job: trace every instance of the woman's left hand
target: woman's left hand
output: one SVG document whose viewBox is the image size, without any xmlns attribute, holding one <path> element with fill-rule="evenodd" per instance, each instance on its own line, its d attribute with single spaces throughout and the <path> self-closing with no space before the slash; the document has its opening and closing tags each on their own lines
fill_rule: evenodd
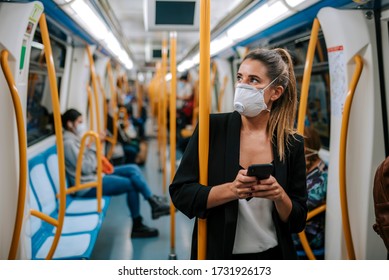
<svg viewBox="0 0 389 280">
<path fill-rule="evenodd" d="M 252 191 L 252 197 L 257 197 L 266 198 L 271 200 L 275 202 L 283 199 L 285 195 L 286 194 L 284 190 L 273 176 L 270 176 L 269 178 L 257 181 L 257 184 L 251 187 Z"/>
</svg>

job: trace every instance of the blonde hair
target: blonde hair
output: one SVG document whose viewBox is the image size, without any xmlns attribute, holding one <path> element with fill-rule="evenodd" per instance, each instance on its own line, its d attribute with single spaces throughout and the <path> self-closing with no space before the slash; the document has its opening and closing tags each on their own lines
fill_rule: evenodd
<svg viewBox="0 0 389 280">
<path fill-rule="evenodd" d="M 250 52 L 243 60 L 255 60 L 259 61 L 265 65 L 267 69 L 267 74 L 271 81 L 272 80 L 276 79 L 272 86 L 273 87 L 282 86 L 284 90 L 283 94 L 275 101 L 273 102 L 267 129 L 268 134 L 274 136 L 275 132 L 277 135 L 277 140 L 278 154 L 281 161 L 285 160 L 285 150 L 290 144 L 290 136 L 294 137 L 297 132 L 294 126 L 294 122 L 296 117 L 297 105 L 297 96 L 296 81 L 294 73 L 292 58 L 287 50 L 280 48 L 273 49 L 257 49 Z M 272 136 L 272 143 L 276 139 Z"/>
</svg>

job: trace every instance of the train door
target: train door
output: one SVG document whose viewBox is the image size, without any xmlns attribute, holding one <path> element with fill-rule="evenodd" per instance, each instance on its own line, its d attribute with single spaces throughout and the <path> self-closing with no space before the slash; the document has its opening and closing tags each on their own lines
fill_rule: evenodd
<svg viewBox="0 0 389 280">
<path fill-rule="evenodd" d="M 339 10 L 332 8 L 324 8 L 319 11 L 318 16 L 324 35 L 327 47 L 330 73 L 331 89 L 331 106 L 330 149 L 327 200 L 325 254 L 326 259 L 349 259 L 343 233 L 339 186 L 339 147 L 343 112 L 348 88 L 356 66 L 354 58 L 357 54 L 361 56 L 364 64 L 362 73 L 357 86 L 351 108 L 348 128 L 346 154 L 346 179 L 348 208 L 356 259 L 385 259 L 385 252 L 382 242 L 372 229 L 374 221 L 374 211 L 372 195 L 372 187 L 375 170 L 379 163 L 383 160 L 385 155 L 378 68 L 374 19 L 371 15 L 371 11 L 353 10 Z"/>
</svg>

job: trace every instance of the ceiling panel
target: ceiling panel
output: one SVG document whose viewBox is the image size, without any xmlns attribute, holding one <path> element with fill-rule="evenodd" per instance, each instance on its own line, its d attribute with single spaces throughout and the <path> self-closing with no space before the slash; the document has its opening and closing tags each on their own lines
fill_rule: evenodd
<svg viewBox="0 0 389 280">
<path fill-rule="evenodd" d="M 150 65 L 147 60 L 150 56 L 149 53 L 152 49 L 161 48 L 163 39 L 168 37 L 168 32 L 160 31 L 146 31 L 144 21 L 144 4 L 142 0 L 108 0 L 110 1 L 105 1 L 116 18 L 122 33 L 126 38 L 126 40 L 129 44 L 129 48 L 135 61 L 135 64 L 141 69 L 145 64 Z M 216 26 L 238 5 L 244 3 L 248 4 L 256 1 L 242 0 L 233 0 L 229 1 L 223 0 L 211 0 L 211 30 Z M 177 61 L 179 61 L 185 57 L 192 48 L 198 44 L 199 40 L 199 31 L 187 31 L 185 32 L 177 32 Z"/>
</svg>

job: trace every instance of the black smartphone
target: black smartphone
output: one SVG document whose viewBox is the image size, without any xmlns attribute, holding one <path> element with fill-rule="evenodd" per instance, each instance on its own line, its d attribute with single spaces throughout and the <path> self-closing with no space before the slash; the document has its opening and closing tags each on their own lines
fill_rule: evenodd
<svg viewBox="0 0 389 280">
<path fill-rule="evenodd" d="M 267 163 L 269 164 L 254 164 L 249 166 L 248 168 L 247 175 L 250 176 L 256 176 L 258 180 L 266 179 L 269 178 L 273 170 L 273 164 L 271 163 Z M 251 197 L 245 199 L 248 201 L 252 199 L 252 197 Z"/>
<path fill-rule="evenodd" d="M 258 180 L 267 179 L 271 174 L 273 170 L 273 165 L 272 163 L 268 163 L 266 164 L 254 164 L 249 166 L 248 169 L 247 175 L 250 176 L 256 176 Z"/>
</svg>

